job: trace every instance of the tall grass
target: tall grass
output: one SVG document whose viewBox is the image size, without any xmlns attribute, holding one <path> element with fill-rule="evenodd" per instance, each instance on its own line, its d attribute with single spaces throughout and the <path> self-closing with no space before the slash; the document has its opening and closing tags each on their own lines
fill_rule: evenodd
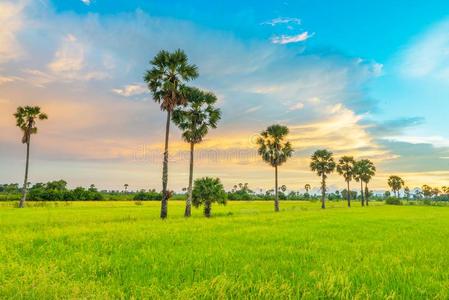
<svg viewBox="0 0 449 300">
<path fill-rule="evenodd" d="M 257 298 L 274 299 L 297 298 L 382 298 L 403 299 L 428 298 L 449 299 L 449 207 L 440 207 L 375 205 L 368 207 L 344 208 L 344 202 L 330 204 L 329 209 L 319 210 L 319 203 L 297 202 L 281 202 L 281 213 L 273 213 L 272 202 L 230 202 L 227 207 L 213 206 L 211 220 L 201 217 L 202 210 L 194 210 L 192 219 L 182 218 L 183 202 L 170 202 L 169 220 L 161 221 L 158 216 L 159 202 L 115 202 L 74 202 L 68 205 L 35 207 L 19 210 L 7 205 L 0 208 L 0 298 L 62 299 L 67 298 L 179 298 L 183 299 L 202 298 Z"/>
</svg>

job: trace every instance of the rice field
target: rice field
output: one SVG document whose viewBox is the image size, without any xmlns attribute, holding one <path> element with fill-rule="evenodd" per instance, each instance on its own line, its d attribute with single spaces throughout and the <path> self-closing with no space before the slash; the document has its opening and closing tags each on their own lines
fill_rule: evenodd
<svg viewBox="0 0 449 300">
<path fill-rule="evenodd" d="M 194 209 L 192 219 L 183 219 L 183 202 L 173 201 L 169 202 L 169 218 L 164 221 L 159 220 L 159 202 L 83 202 L 51 203 L 19 210 L 14 208 L 11 202 L 0 202 L 0 299 L 115 299 L 119 298 L 205 299 L 250 298 L 273 299 L 303 298 L 414 299 L 424 298 L 449 299 L 449 207 L 391 206 L 374 203 L 369 207 L 362 208 L 355 204 L 348 210 L 343 202 L 329 203 L 327 210 L 321 210 L 318 202 L 281 202 L 281 213 L 273 213 L 273 202 L 229 202 L 227 206 L 212 206 L 212 219 L 203 218 L 201 209 Z"/>
</svg>

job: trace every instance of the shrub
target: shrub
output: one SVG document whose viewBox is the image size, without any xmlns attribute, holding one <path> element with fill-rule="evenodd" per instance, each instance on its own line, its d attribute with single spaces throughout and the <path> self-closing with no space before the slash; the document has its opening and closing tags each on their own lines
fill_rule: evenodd
<svg viewBox="0 0 449 300">
<path fill-rule="evenodd" d="M 198 206 L 204 205 L 204 214 L 207 218 L 211 216 L 211 205 L 214 201 L 220 204 L 226 204 L 227 195 L 219 179 L 220 178 L 216 178 L 205 177 L 200 179 L 195 180 L 193 189 L 192 194 L 192 202 L 195 207 L 200 207 Z"/>
<path fill-rule="evenodd" d="M 402 205 L 402 203 L 399 198 L 391 197 L 389 197 L 385 199 L 385 203 L 388 205 Z"/>
</svg>

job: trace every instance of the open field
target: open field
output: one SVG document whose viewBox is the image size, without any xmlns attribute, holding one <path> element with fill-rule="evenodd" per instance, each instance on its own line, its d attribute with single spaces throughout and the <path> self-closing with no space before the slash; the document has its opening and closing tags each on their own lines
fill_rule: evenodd
<svg viewBox="0 0 449 300">
<path fill-rule="evenodd" d="M 145 202 L 141 206 L 130 202 L 79 202 L 49 207 L 37 207 L 17 210 L 4 203 L 0 207 L 0 298 L 29 298 L 34 299 L 71 298 L 185 298 L 314 298 L 384 298 L 401 299 L 428 298 L 449 299 L 449 207 L 397 206 L 374 205 L 367 208 L 355 207 L 346 210 L 344 202 L 329 203 L 329 209 L 319 210 L 319 203 L 299 202 L 281 202 L 281 213 L 272 213 L 273 202 L 231 202 L 225 207 L 213 206 L 213 218 L 207 220 L 201 216 L 201 210 L 194 210 L 192 219 L 186 220 L 182 217 L 183 203 L 171 201 L 169 208 L 169 220 L 159 220 L 159 202 Z"/>
</svg>

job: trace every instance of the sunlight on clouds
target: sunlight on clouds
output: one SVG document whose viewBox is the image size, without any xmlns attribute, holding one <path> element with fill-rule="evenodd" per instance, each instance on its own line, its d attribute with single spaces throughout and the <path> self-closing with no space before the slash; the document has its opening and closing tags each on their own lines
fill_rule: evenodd
<svg viewBox="0 0 449 300">
<path fill-rule="evenodd" d="M 293 43 L 302 42 L 307 40 L 315 35 L 315 33 L 309 34 L 307 31 L 296 35 L 291 35 L 293 36 L 286 35 L 276 36 L 271 39 L 272 43 L 275 44 L 286 44 Z"/>
<path fill-rule="evenodd" d="M 22 11 L 25 5 L 25 1 L 1 1 L 0 6 L 0 63 L 4 63 L 18 58 L 24 54 L 22 49 L 17 39 L 16 34 L 22 29 L 23 25 L 23 20 Z"/>
</svg>

